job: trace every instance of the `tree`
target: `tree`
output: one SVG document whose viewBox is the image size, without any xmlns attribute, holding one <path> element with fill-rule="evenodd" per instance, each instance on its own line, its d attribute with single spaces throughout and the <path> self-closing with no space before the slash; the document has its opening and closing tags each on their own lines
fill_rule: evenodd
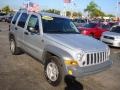
<svg viewBox="0 0 120 90">
<path fill-rule="evenodd" d="M 66 16 L 70 17 L 72 13 L 70 11 L 66 11 Z"/>
<path fill-rule="evenodd" d="M 11 10 L 10 7 L 8 5 L 2 8 L 3 13 L 4 11 L 7 15 Z"/>
<path fill-rule="evenodd" d="M 111 17 L 115 17 L 116 16 L 112 14 L 109 14 L 105 16 Z"/>
<path fill-rule="evenodd" d="M 60 11 L 55 9 L 49 9 L 47 10 L 42 10 L 45 12 L 52 13 L 60 15 Z"/>
<path fill-rule="evenodd" d="M 87 7 L 85 7 L 87 8 L 83 10 L 86 12 L 88 12 L 89 16 L 92 17 L 97 17 L 102 16 L 103 17 L 105 15 L 104 12 L 102 12 L 97 4 L 93 1 L 91 1 Z"/>
<path fill-rule="evenodd" d="M 80 17 L 82 16 L 82 13 L 80 12 L 77 13 L 79 18 Z"/>
</svg>

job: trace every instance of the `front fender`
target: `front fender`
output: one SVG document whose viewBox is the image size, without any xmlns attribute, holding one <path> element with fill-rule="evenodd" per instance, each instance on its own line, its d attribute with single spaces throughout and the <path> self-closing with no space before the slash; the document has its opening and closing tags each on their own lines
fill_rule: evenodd
<svg viewBox="0 0 120 90">
<path fill-rule="evenodd" d="M 73 59 L 73 57 L 66 51 L 58 47 L 49 45 L 47 46 L 46 46 L 44 50 L 44 54 L 47 52 L 49 52 L 57 56 L 62 60 L 64 60 L 65 57 L 67 57 L 71 59 Z"/>
<path fill-rule="evenodd" d="M 67 73 L 67 68 L 64 62 L 65 58 L 66 57 L 72 59 L 74 58 L 66 51 L 58 47 L 49 45 L 50 46 L 45 47 L 43 55 L 43 61 L 44 59 L 43 63 L 45 64 L 46 59 L 45 61 L 46 55 L 48 52 L 58 57 L 61 61 L 60 60 L 61 63 L 61 67 L 62 65 L 65 76 Z"/>
</svg>

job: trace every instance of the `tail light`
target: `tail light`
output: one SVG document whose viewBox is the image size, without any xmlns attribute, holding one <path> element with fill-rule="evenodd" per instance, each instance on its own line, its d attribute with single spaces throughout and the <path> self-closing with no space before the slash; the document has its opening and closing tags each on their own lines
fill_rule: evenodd
<svg viewBox="0 0 120 90">
<path fill-rule="evenodd" d="M 86 34 L 88 32 L 85 30 L 81 30 L 81 34 Z"/>
</svg>

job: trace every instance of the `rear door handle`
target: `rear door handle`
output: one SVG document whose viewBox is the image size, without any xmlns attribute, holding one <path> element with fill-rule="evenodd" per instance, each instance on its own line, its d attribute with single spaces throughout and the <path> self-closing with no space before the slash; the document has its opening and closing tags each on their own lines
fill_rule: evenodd
<svg viewBox="0 0 120 90">
<path fill-rule="evenodd" d="M 24 32 L 25 35 L 29 35 L 29 33 L 28 32 Z"/>
</svg>

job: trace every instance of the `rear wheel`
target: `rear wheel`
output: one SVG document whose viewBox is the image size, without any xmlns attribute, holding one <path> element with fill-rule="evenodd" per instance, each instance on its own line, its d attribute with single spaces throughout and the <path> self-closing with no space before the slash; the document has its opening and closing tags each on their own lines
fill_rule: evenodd
<svg viewBox="0 0 120 90">
<path fill-rule="evenodd" d="M 46 62 L 45 66 L 44 70 L 45 68 L 44 72 L 45 70 L 45 76 L 47 80 L 51 85 L 56 86 L 57 86 L 62 82 L 63 78 L 63 73 L 61 65 L 59 61 L 61 61 L 55 56 L 51 56 L 47 62 Z"/>
<path fill-rule="evenodd" d="M 23 52 L 19 49 L 21 48 L 18 48 L 14 39 L 10 39 L 10 50 L 13 55 L 18 55 L 22 53 Z"/>
</svg>

